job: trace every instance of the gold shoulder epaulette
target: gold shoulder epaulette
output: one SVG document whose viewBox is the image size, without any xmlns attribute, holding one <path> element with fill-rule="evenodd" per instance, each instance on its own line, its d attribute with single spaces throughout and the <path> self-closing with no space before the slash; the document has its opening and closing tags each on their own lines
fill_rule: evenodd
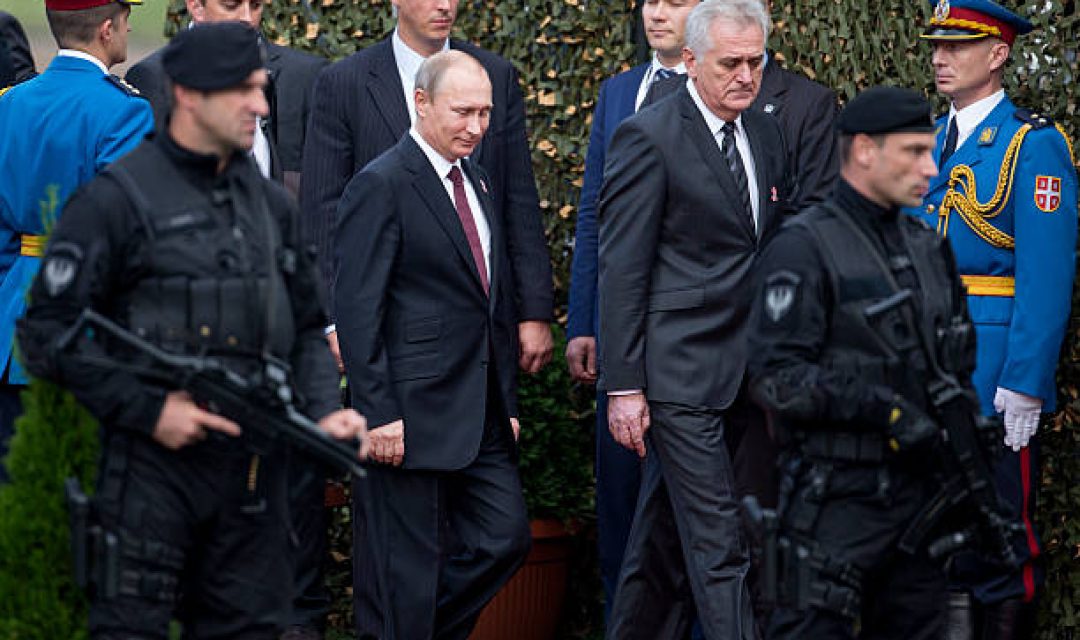
<svg viewBox="0 0 1080 640">
<path fill-rule="evenodd" d="M 1055 124 L 1053 119 L 1045 114 L 1040 113 L 1027 109 L 1022 108 L 1014 110 L 1014 117 L 1035 129 L 1039 129 L 1051 126 Z"/>
<path fill-rule="evenodd" d="M 138 89 L 118 76 L 111 74 L 105 76 L 109 83 L 115 86 L 129 96 L 145 98 Z"/>
</svg>

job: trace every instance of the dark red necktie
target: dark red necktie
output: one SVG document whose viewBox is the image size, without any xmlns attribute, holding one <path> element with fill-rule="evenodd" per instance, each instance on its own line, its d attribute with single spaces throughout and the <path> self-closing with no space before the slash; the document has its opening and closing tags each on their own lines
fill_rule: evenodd
<svg viewBox="0 0 1080 640">
<path fill-rule="evenodd" d="M 466 237 L 486 295 L 489 291 L 489 280 L 482 247 L 474 217 L 467 199 L 462 171 L 454 165 L 447 176 L 453 184 L 455 207 Z"/>
</svg>

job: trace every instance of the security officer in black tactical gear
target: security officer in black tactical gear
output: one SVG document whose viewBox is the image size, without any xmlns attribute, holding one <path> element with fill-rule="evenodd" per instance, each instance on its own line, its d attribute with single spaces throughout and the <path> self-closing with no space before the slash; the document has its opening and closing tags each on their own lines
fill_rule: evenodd
<svg viewBox="0 0 1080 640">
<path fill-rule="evenodd" d="M 96 521 L 115 543 L 106 565 L 113 569 L 91 592 L 90 630 L 93 638 L 166 638 L 171 618 L 181 620 L 186 637 L 275 639 L 288 620 L 292 592 L 285 465 L 288 452 L 280 445 L 255 455 L 246 444 L 240 426 L 168 384 L 151 384 L 131 366 L 107 366 L 64 348 L 59 338 L 86 307 L 103 314 L 168 352 L 193 355 L 211 354 L 241 371 L 272 355 L 290 364 L 301 411 L 336 438 L 365 437 L 365 420 L 353 410 L 338 410 L 338 372 L 322 334 L 327 320 L 319 299 L 312 255 L 300 245 L 296 207 L 281 187 L 261 177 L 249 154 L 258 116 L 266 115 L 264 65 L 256 31 L 240 23 L 221 23 L 189 29 L 176 36 L 164 54 L 164 67 L 173 84 L 175 107 L 167 130 L 142 144 L 72 196 L 48 246 L 18 338 L 31 371 L 65 385 L 103 424 L 103 457 L 96 494 Z M 104 344 L 105 355 L 130 364 L 116 345 Z"/>
<path fill-rule="evenodd" d="M 749 367 L 753 397 L 768 411 L 774 433 L 786 444 L 779 516 L 781 551 L 778 606 L 768 626 L 769 638 L 938 638 L 943 630 L 946 582 L 941 562 L 931 559 L 923 548 L 910 555 L 897 550 L 898 541 L 935 489 L 926 453 L 940 437 L 940 427 L 930 418 L 918 352 L 894 349 L 875 322 L 876 308 L 909 290 L 908 319 L 931 330 L 968 321 L 963 293 L 948 244 L 923 223 L 900 213 L 900 207 L 920 204 L 935 170 L 932 107 L 919 93 L 893 87 L 876 87 L 857 96 L 838 117 L 843 163 L 841 178 L 831 199 L 792 218 L 766 247 L 761 263 Z M 971 338 L 959 331 L 947 365 L 969 385 Z"/>
</svg>

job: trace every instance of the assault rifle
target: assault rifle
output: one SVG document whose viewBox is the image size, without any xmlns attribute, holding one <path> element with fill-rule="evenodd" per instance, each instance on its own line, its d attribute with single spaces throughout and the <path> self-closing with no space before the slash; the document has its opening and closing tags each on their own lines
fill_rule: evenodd
<svg viewBox="0 0 1080 640">
<path fill-rule="evenodd" d="M 1013 545 L 1024 528 L 1001 499 L 995 487 L 992 465 L 1002 450 L 1002 429 L 1000 419 L 981 416 L 974 392 L 941 364 L 937 344 L 942 345 L 941 356 L 961 363 L 971 358 L 970 350 L 974 342 L 973 327 L 969 320 L 958 316 L 951 319 L 949 326 L 937 330 L 938 335 L 928 336 L 915 325 L 911 290 L 905 289 L 865 309 L 864 316 L 886 345 L 900 355 L 905 362 L 924 362 L 924 387 L 932 409 L 932 416 L 942 429 L 942 436 L 934 451 L 936 470 L 942 478 L 941 487 L 915 518 L 898 543 L 902 551 L 913 553 L 933 535 L 938 536 L 927 544 L 928 554 L 934 558 L 943 558 L 961 549 L 976 546 L 991 559 L 1013 570 L 1023 564 Z M 941 530 L 957 526 L 955 530 L 942 535 Z"/>
<path fill-rule="evenodd" d="M 281 444 L 293 447 L 322 465 L 362 478 L 365 474 L 358 457 L 359 445 L 336 440 L 320 429 L 316 423 L 296 409 L 288 364 L 270 356 L 258 356 L 259 365 L 251 375 L 238 372 L 218 357 L 179 355 L 163 350 L 90 309 L 85 309 L 74 324 L 61 337 L 57 344 L 58 350 L 77 349 L 81 338 L 93 340 L 98 332 L 135 352 L 140 358 L 148 361 L 149 366 L 138 366 L 104 356 L 79 353 L 77 357 L 82 362 L 124 369 L 144 379 L 187 391 L 206 408 L 241 425 L 245 444 L 255 453 L 264 453 Z"/>
</svg>

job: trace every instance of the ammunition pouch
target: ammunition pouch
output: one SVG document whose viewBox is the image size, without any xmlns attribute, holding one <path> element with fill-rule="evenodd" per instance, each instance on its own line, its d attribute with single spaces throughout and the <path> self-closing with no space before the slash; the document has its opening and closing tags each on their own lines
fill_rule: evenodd
<svg viewBox="0 0 1080 640">
<path fill-rule="evenodd" d="M 976 362 L 976 354 L 975 331 L 973 323 L 962 315 L 952 316 L 948 325 L 937 329 L 937 349 L 941 367 L 946 371 L 956 374 L 969 375 L 974 370 Z"/>
<path fill-rule="evenodd" d="M 184 553 L 178 549 L 159 541 L 141 539 L 125 533 L 108 530 L 98 522 L 92 501 L 83 493 L 77 479 L 66 478 L 65 485 L 71 531 L 71 544 L 74 578 L 79 587 L 93 593 L 97 598 L 108 600 L 121 596 L 142 598 L 172 604 L 177 598 L 178 574 L 183 567 Z M 157 571 L 148 567 L 161 567 Z"/>
<path fill-rule="evenodd" d="M 751 534 L 755 559 L 760 572 L 761 594 L 767 606 L 804 611 L 811 608 L 829 611 L 854 620 L 860 615 L 862 572 L 852 564 L 840 561 L 825 554 L 815 542 L 801 536 L 789 536 L 780 532 L 778 514 L 773 510 L 761 509 L 755 497 L 749 496 L 742 501 L 742 512 Z"/>
</svg>

